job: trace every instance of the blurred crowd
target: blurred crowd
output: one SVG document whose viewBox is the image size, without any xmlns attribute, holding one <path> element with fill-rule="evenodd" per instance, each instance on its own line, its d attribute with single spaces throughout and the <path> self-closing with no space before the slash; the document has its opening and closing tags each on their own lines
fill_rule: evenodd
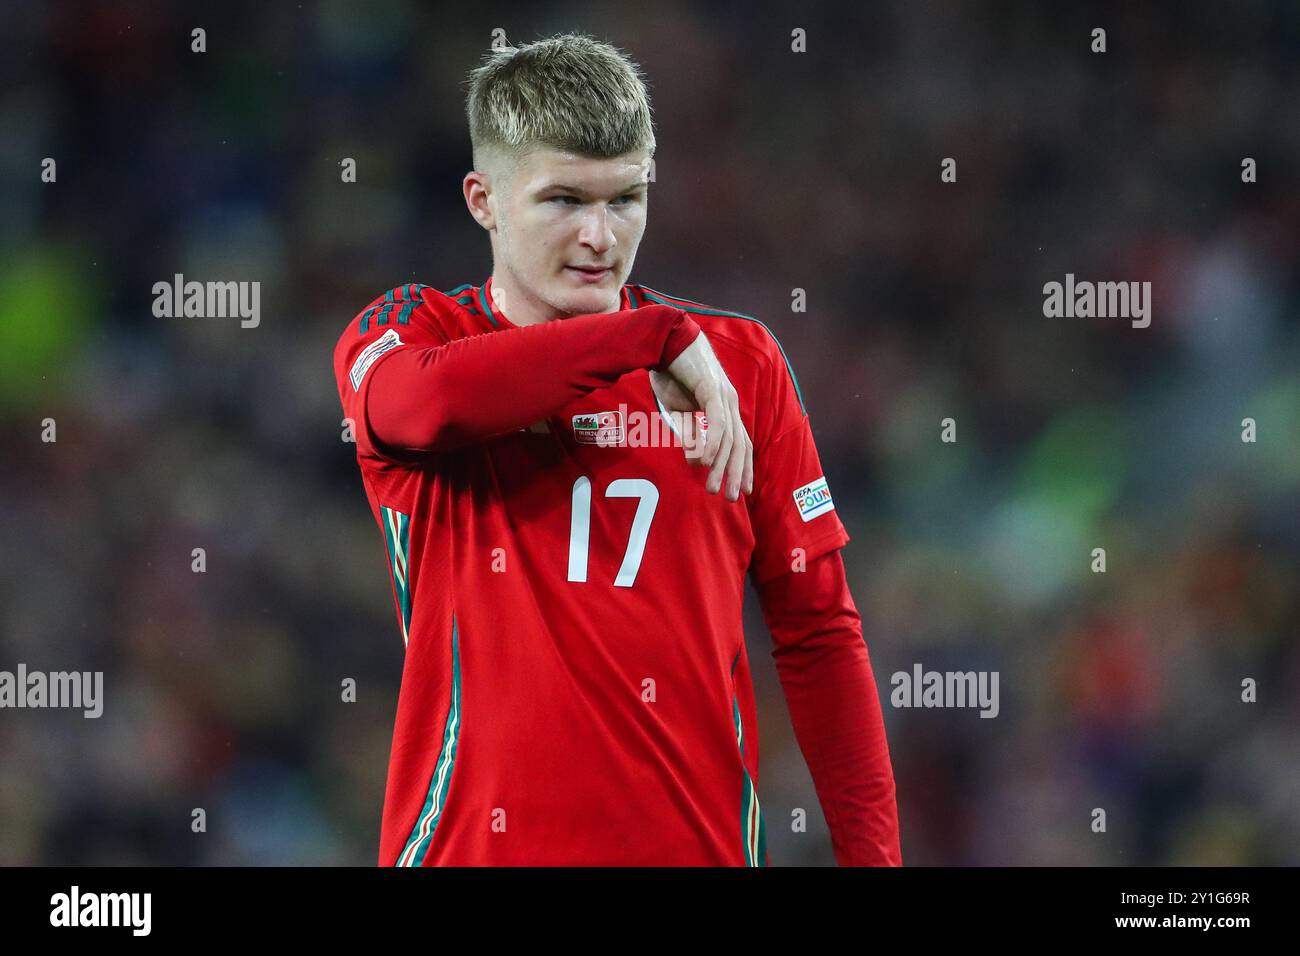
<svg viewBox="0 0 1300 956">
<path fill-rule="evenodd" d="M 659 141 L 648 227 L 631 280 L 763 320 L 780 339 L 799 379 L 837 508 L 853 539 L 844 552 L 886 714 L 907 864 L 1300 864 L 1300 312 L 1300 8 L 1287 2 L 1098 8 L 893 2 L 864 8 L 846 1 L 809 7 L 686 4 L 433 7 L 334 2 L 297 5 L 18 4 L 3 15 L 0 105 L 0 669 L 103 670 L 105 715 L 89 721 L 78 711 L 0 710 L 0 864 L 374 864 L 402 649 L 382 548 L 341 423 L 330 353 L 346 321 L 383 289 L 414 280 L 447 290 L 491 275 L 488 238 L 466 213 L 458 184 L 471 165 L 462 84 L 500 27 L 514 43 L 576 28 L 613 42 L 643 66 Z M 834 863 L 813 786 L 790 727 L 761 615 L 751 599 L 746 622 L 760 715 L 760 797 L 774 866 Z M 261 282 L 262 320 L 155 318 L 152 285 L 176 274 Z M 1000 713 L 891 707 L 892 673 L 924 669 L 1000 672 Z M 1153 283 L 1152 321 L 1044 317 L 1042 286 L 1066 277 Z M 790 832 L 793 809 L 808 810 L 809 832 Z M 344 678 L 357 679 L 357 703 L 339 702 Z M 341 182 L 343 158 L 356 159 L 357 182 Z M 1106 28 L 1107 52 L 1092 53 L 1094 27 Z M 193 28 L 206 30 L 206 52 L 191 52 Z M 940 180 L 943 159 L 956 159 L 956 182 Z M 791 52 L 794 29 L 806 30 L 807 52 Z M 56 181 L 41 181 L 43 158 L 56 159 Z"/>
</svg>

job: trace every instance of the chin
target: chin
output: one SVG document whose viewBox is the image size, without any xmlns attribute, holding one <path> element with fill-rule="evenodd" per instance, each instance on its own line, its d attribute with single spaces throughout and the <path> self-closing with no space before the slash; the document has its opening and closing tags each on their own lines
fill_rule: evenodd
<svg viewBox="0 0 1300 956">
<path fill-rule="evenodd" d="M 574 290 L 570 289 L 561 297 L 562 303 L 561 307 L 575 314 L 603 313 L 608 310 L 617 308 L 620 297 L 620 286 L 615 286 L 611 283 L 609 288 L 597 288 Z"/>
</svg>

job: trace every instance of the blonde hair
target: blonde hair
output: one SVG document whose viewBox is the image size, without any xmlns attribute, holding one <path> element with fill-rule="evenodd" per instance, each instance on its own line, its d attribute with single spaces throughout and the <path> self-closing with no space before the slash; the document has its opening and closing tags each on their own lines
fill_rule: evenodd
<svg viewBox="0 0 1300 956">
<path fill-rule="evenodd" d="M 532 148 L 542 146 L 590 157 L 607 158 L 646 148 L 652 158 L 656 147 L 649 97 L 638 65 L 615 47 L 583 34 L 566 33 L 522 45 L 491 50 L 469 75 L 466 111 L 470 130 L 474 168 L 481 170 L 500 155 L 512 166 Z"/>
</svg>

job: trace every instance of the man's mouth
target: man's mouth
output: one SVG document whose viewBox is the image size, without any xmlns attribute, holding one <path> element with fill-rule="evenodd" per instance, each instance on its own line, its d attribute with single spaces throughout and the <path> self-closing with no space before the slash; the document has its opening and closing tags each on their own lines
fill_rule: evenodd
<svg viewBox="0 0 1300 956">
<path fill-rule="evenodd" d="M 612 267 L 574 266 L 567 266 L 565 268 L 575 273 L 586 281 L 595 281 L 603 278 L 612 271 Z"/>
</svg>

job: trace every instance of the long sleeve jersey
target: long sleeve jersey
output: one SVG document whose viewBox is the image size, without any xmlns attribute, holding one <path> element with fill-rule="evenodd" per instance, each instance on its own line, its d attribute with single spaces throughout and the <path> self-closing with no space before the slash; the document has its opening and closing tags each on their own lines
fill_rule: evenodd
<svg viewBox="0 0 1300 956">
<path fill-rule="evenodd" d="M 794 373 L 770 330 L 755 319 L 630 284 L 621 288 L 619 310 L 519 328 L 493 306 L 490 281 L 444 293 L 416 284 L 395 287 L 351 320 L 335 350 L 335 372 L 344 412 L 355 426 L 356 450 L 367 498 L 382 535 L 405 662 L 390 756 L 379 856 L 384 865 L 766 865 L 766 826 L 759 798 L 756 713 L 740 612 L 747 573 L 760 592 L 798 741 L 811 769 L 840 863 L 900 863 L 892 772 L 867 651 L 837 553 L 850 538 L 836 514 Z M 684 453 L 682 419 L 663 408 L 650 385 L 649 369 L 664 368 L 703 330 L 738 392 L 741 415 L 754 440 L 755 490 L 734 503 L 704 490 L 707 472 Z"/>
</svg>

